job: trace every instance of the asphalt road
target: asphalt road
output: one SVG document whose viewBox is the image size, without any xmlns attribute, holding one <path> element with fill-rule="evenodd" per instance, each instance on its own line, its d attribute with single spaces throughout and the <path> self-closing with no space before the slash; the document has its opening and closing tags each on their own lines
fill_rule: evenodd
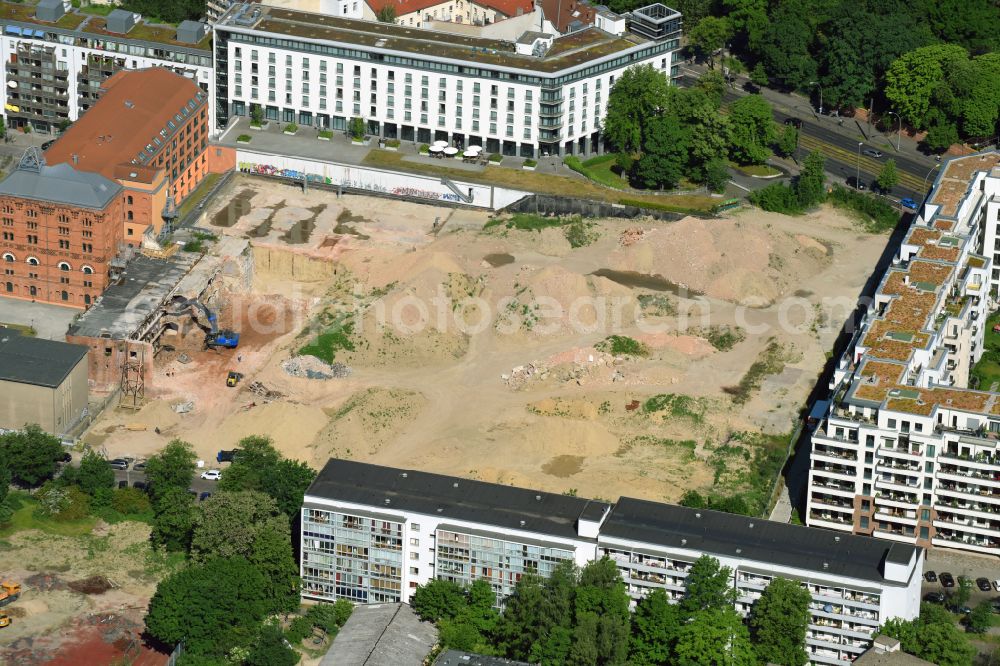
<svg viewBox="0 0 1000 666">
<path fill-rule="evenodd" d="M 860 180 L 870 187 L 888 159 L 895 159 L 901 182 L 889 193 L 895 198 L 911 197 L 920 202 L 932 181 L 936 165 L 931 160 L 914 158 L 904 153 L 895 153 L 884 144 L 885 138 L 880 135 L 866 138 L 866 127 L 852 118 L 844 118 L 843 129 L 833 129 L 824 125 L 834 122 L 828 118 L 818 120 L 810 107 L 800 104 L 793 104 L 799 113 L 774 108 L 774 119 L 780 124 L 792 116 L 801 120 L 800 141 L 795 157 L 800 163 L 811 150 L 820 150 L 827 158 L 827 171 L 840 181 L 856 177 L 860 170 Z M 750 94 L 741 88 L 728 87 L 723 96 L 724 102 L 732 102 Z M 859 141 L 863 144 L 860 149 L 875 148 L 885 153 L 882 158 L 873 158 L 859 154 Z M 689 86 L 694 84 L 696 77 L 689 72 L 680 78 L 681 85 Z"/>
<path fill-rule="evenodd" d="M 218 484 L 218 481 L 210 481 L 201 479 L 200 475 L 203 470 L 199 470 L 190 484 L 189 489 L 198 493 L 205 492 L 214 492 Z M 116 483 L 122 481 L 126 481 L 130 487 L 136 482 L 141 482 L 145 483 L 146 479 L 144 473 L 130 470 L 116 470 L 115 475 Z M 211 468 L 205 467 L 206 470 Z"/>
</svg>

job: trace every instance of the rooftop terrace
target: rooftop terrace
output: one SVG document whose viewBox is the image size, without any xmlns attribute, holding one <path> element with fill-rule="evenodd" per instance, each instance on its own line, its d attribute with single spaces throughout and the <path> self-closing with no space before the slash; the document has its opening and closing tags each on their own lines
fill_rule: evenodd
<svg viewBox="0 0 1000 666">
<path fill-rule="evenodd" d="M 649 42 L 631 33 L 620 38 L 592 27 L 555 39 L 546 56 L 538 57 L 517 54 L 513 42 L 472 37 L 376 22 L 355 20 L 261 5 L 253 5 L 261 14 L 251 27 L 237 20 L 238 13 L 231 13 L 220 24 L 237 30 L 250 27 L 258 31 L 307 39 L 329 41 L 438 58 L 475 62 L 543 73 L 553 73 L 621 52 Z"/>
<path fill-rule="evenodd" d="M 32 0 L 21 3 L 0 1 L 0 21 L 11 21 L 58 29 L 62 31 L 74 33 L 81 37 L 105 36 L 112 39 L 145 41 L 210 52 L 212 41 L 211 32 L 198 45 L 177 41 L 177 27 L 166 24 L 148 24 L 144 20 L 139 22 L 126 34 L 111 33 L 106 30 L 107 21 L 104 17 L 87 14 L 72 7 L 54 23 L 43 21 L 35 15 L 37 2 Z"/>
<path fill-rule="evenodd" d="M 982 170 L 992 169 L 1000 163 L 1000 152 L 948 160 L 938 178 L 927 202 L 941 206 L 929 225 L 912 226 L 903 242 L 904 251 L 912 251 L 909 261 L 889 269 L 883 279 L 877 295 L 891 297 L 882 314 L 871 322 L 859 346 L 867 348 L 856 372 L 852 397 L 881 404 L 892 410 L 928 416 L 936 406 L 975 412 L 1000 412 L 999 395 L 965 388 L 940 387 L 926 388 L 905 385 L 907 364 L 916 350 L 928 348 L 932 338 L 948 316 L 956 317 L 961 315 L 969 300 L 968 295 L 951 293 L 952 285 L 961 283 L 971 271 L 984 269 L 989 261 L 980 255 L 968 252 L 972 239 L 954 232 L 957 223 L 952 219 L 968 192 L 973 174 Z"/>
</svg>

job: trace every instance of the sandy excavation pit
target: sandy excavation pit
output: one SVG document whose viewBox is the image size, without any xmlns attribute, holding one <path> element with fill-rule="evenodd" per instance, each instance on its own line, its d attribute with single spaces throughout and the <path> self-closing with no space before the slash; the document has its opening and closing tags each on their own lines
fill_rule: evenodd
<svg viewBox="0 0 1000 666">
<path fill-rule="evenodd" d="M 147 456 L 175 436 L 191 441 L 206 461 L 248 434 L 270 434 L 285 453 L 320 468 L 331 455 L 610 499 L 623 494 L 675 501 L 687 488 L 712 489 L 723 452 L 732 449 L 727 469 L 746 468 L 738 432 L 788 433 L 847 312 L 881 253 L 886 238 L 861 234 L 847 218 L 830 209 L 797 219 L 750 211 L 723 220 L 593 221 L 594 243 L 574 250 L 559 227 L 531 233 L 494 227 L 484 231 L 487 214 L 311 190 L 241 176 L 232 190 L 250 202 L 250 210 L 216 232 L 245 238 L 270 219 L 268 233 L 253 238 L 255 272 L 252 293 L 231 295 L 232 303 L 267 304 L 288 323 L 260 334 L 245 331 L 238 351 L 186 351 L 192 362 L 158 363 L 157 392 L 141 412 L 109 411 L 89 435 L 112 455 Z M 321 332 L 339 340 L 335 360 L 352 368 L 347 378 L 322 380 L 291 377 L 279 365 Z M 723 389 L 736 387 L 752 365 L 770 353 L 779 363 L 742 405 Z M 616 355 L 600 344 L 613 333 L 645 344 L 647 358 Z M 695 411 L 645 410 L 646 400 L 662 394 L 692 397 Z M 744 339 L 721 351 L 709 341 L 726 327 L 741 329 Z M 281 239 L 294 225 L 308 219 L 314 225 L 306 242 L 292 245 Z M 254 380 L 283 397 L 268 400 L 248 390 Z M 235 390 L 223 384 L 228 369 L 245 374 Z M 209 219 L 229 203 L 225 196 L 205 213 Z M 739 486 L 739 478 L 722 474 L 718 483 Z M 171 406 L 191 401 L 192 410 L 179 414 Z"/>
</svg>

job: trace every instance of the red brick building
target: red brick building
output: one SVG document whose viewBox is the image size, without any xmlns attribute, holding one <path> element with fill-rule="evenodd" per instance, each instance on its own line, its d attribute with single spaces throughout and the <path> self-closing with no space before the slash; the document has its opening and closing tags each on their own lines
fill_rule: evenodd
<svg viewBox="0 0 1000 666">
<path fill-rule="evenodd" d="M 145 233 L 159 234 L 165 220 L 200 183 L 208 171 L 206 151 L 208 140 L 208 95 L 192 80 L 161 67 L 142 70 L 120 71 L 104 82 L 99 100 L 45 152 L 47 164 L 71 164 L 75 170 L 100 174 L 122 184 L 122 192 L 124 241 L 137 247 Z"/>
<path fill-rule="evenodd" d="M 123 202 L 122 185 L 99 174 L 81 172 L 66 164 L 45 166 L 38 149 L 28 149 L 13 172 L 0 183 L 0 296 L 52 303 L 80 308 L 88 307 L 108 286 L 112 262 L 122 241 Z"/>
</svg>

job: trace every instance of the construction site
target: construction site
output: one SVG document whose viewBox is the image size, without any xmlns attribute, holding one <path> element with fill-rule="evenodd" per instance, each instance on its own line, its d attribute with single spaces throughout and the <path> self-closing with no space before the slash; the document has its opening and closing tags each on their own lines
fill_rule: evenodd
<svg viewBox="0 0 1000 666">
<path fill-rule="evenodd" d="M 788 438 L 831 346 L 884 245 L 884 238 L 866 235 L 844 214 L 828 208 L 799 219 L 747 210 L 718 219 L 687 218 L 677 221 L 589 220 L 520 231 L 502 214 L 309 189 L 241 174 L 205 209 L 197 228 L 206 236 L 204 255 L 179 252 L 169 259 L 144 259 L 145 278 L 131 267 L 104 300 L 74 323 L 69 340 L 90 345 L 93 384 L 121 394 L 91 427 L 84 440 L 114 456 L 148 457 L 174 437 L 189 441 L 205 461 L 249 435 L 269 435 L 284 454 L 319 467 L 332 455 L 583 495 L 677 500 L 684 491 L 758 492 L 759 448 L 783 460 Z M 770 465 L 768 486 L 778 475 Z"/>
</svg>

